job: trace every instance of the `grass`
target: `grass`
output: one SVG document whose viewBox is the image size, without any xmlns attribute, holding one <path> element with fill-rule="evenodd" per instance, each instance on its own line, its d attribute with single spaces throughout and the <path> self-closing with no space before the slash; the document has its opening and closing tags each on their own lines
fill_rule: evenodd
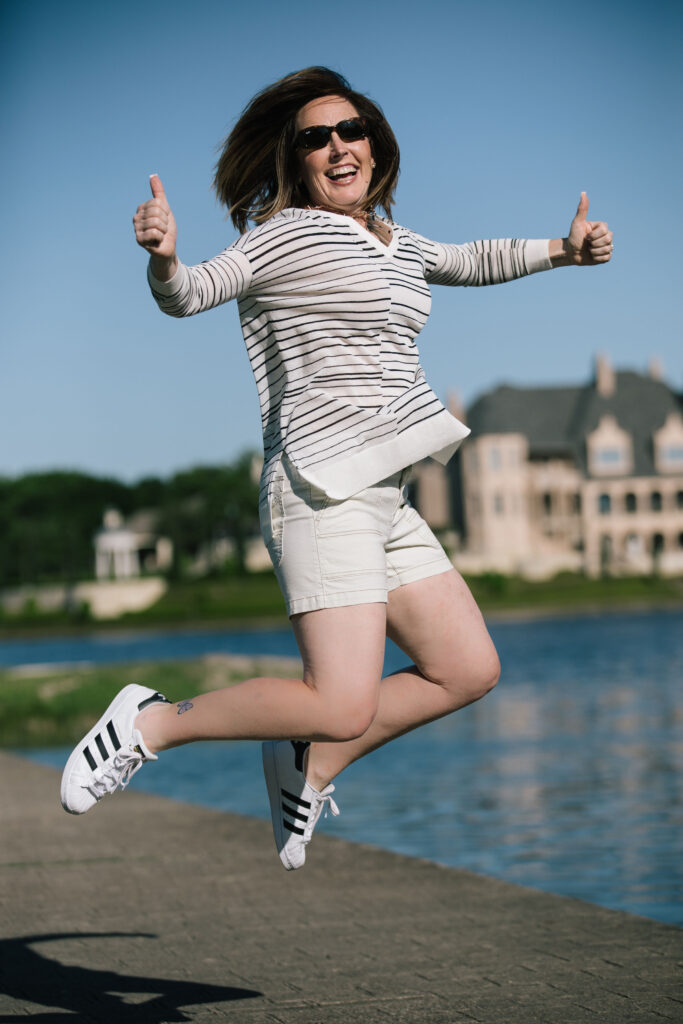
<svg viewBox="0 0 683 1024">
<path fill-rule="evenodd" d="M 273 675 L 292 676 L 297 674 L 296 663 L 288 659 L 254 659 L 216 655 L 190 661 L 161 662 L 127 665 L 86 666 L 75 668 L 55 668 L 51 670 L 9 669 L 0 671 L 0 747 L 54 746 L 75 743 L 95 722 L 120 689 L 130 683 L 139 683 L 160 690 L 173 702 L 201 693 L 231 685 L 252 675 Z"/>
<path fill-rule="evenodd" d="M 683 606 L 683 578 L 648 576 L 590 579 L 579 574 L 563 573 L 551 580 L 536 582 L 492 573 L 466 579 L 484 613 L 507 612 L 571 612 Z M 144 611 L 126 614 L 111 622 L 96 622 L 97 630 L 113 627 L 184 626 L 219 623 L 224 626 L 243 627 L 248 624 L 285 623 L 287 619 L 283 600 L 273 573 L 267 572 L 247 576 L 174 582 L 158 602 Z M 79 608 L 71 615 L 64 613 L 45 615 L 35 612 L 16 616 L 0 615 L 0 636 L 40 632 L 83 632 L 92 630 L 94 623 Z"/>
</svg>

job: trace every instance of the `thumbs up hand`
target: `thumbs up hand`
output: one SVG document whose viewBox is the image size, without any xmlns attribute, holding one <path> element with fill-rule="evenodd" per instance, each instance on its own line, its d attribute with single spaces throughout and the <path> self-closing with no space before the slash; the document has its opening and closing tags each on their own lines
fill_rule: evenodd
<svg viewBox="0 0 683 1024">
<path fill-rule="evenodd" d="M 155 173 L 149 178 L 153 198 L 139 205 L 133 219 L 137 243 L 152 255 L 152 273 L 162 280 L 169 280 L 177 266 L 176 250 L 177 230 L 175 219 L 169 205 L 161 180 Z"/>
<path fill-rule="evenodd" d="M 595 222 L 587 220 L 589 201 L 586 193 L 582 192 L 575 217 L 572 221 L 568 237 L 564 241 L 564 251 L 567 258 L 567 263 L 584 266 L 606 263 L 611 259 L 613 248 L 613 235 L 605 222 Z"/>
</svg>

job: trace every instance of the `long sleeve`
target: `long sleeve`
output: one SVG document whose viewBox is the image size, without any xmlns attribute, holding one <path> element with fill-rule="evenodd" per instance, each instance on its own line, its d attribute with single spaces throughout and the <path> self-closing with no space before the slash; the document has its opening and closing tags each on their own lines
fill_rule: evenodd
<svg viewBox="0 0 683 1024">
<path fill-rule="evenodd" d="M 550 269 L 552 265 L 548 256 L 548 240 L 496 239 L 472 242 L 460 245 L 434 242 L 419 236 L 415 236 L 425 257 L 425 278 L 428 283 L 467 286 L 481 286 L 506 282 L 534 273 Z"/>
<path fill-rule="evenodd" d="M 155 279 L 148 266 L 148 281 L 153 295 L 162 312 L 175 317 L 185 317 L 207 310 L 234 299 L 242 297 L 248 290 L 252 281 L 252 271 L 249 259 L 242 251 L 234 247 L 230 247 L 212 259 L 195 266 L 188 267 L 181 263 L 174 277 L 165 283 Z"/>
</svg>

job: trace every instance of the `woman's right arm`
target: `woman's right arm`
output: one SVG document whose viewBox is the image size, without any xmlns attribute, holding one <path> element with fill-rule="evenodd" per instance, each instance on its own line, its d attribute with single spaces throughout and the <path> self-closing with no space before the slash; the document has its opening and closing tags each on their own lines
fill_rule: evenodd
<svg viewBox="0 0 683 1024">
<path fill-rule="evenodd" d="M 157 175 L 151 175 L 150 182 L 153 198 L 139 206 L 133 220 L 137 243 L 150 254 L 148 281 L 156 302 L 164 313 L 176 317 L 190 316 L 244 295 L 252 282 L 252 271 L 248 257 L 238 249 L 228 248 L 213 259 L 196 266 L 187 267 L 179 261 L 176 253 L 177 227 L 161 181 Z"/>
<path fill-rule="evenodd" d="M 154 277 L 161 282 L 169 281 L 175 274 L 178 268 L 178 262 L 176 250 L 177 230 L 175 219 L 168 203 L 162 183 L 158 175 L 154 174 L 149 177 L 153 198 L 140 205 L 133 219 L 137 243 L 150 253 L 150 269 Z"/>
</svg>

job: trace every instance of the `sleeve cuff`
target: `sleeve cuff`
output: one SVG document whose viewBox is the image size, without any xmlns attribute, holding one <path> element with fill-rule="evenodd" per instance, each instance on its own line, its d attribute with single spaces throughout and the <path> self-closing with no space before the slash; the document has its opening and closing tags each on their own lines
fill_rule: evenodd
<svg viewBox="0 0 683 1024">
<path fill-rule="evenodd" d="M 148 262 L 147 271 L 147 276 L 149 284 L 153 292 L 166 296 L 174 295 L 180 291 L 186 274 L 186 268 L 180 261 L 177 270 L 173 277 L 167 281 L 163 282 L 158 280 L 152 273 L 150 264 Z"/>
<path fill-rule="evenodd" d="M 549 249 L 549 239 L 532 239 L 525 242 L 524 258 L 528 273 L 531 274 L 552 269 L 552 264 L 548 255 Z"/>
</svg>

